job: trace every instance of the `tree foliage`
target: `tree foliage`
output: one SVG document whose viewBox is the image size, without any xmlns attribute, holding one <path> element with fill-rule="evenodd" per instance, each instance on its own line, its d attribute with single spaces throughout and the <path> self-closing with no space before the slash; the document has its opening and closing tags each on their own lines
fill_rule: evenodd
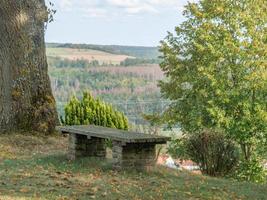
<svg viewBox="0 0 267 200">
<path fill-rule="evenodd" d="M 152 59 L 136 58 L 126 58 L 125 60 L 120 62 L 120 66 L 139 66 L 151 64 L 159 64 L 160 60 L 158 59 Z"/>
<path fill-rule="evenodd" d="M 80 59 L 72 60 L 64 58 L 65 59 L 58 57 L 48 57 L 48 62 L 49 66 L 52 66 L 58 68 L 83 68 L 96 67 L 100 66 L 100 64 L 98 60 L 94 60 L 90 61 L 85 59 Z"/>
<path fill-rule="evenodd" d="M 179 122 L 185 132 L 198 132 L 206 128 L 216 128 L 224 130 L 227 134 L 241 144 L 243 152 L 245 157 L 249 158 L 255 143 L 259 143 L 266 137 L 267 131 L 267 34 L 267 5 L 265 0 L 258 0 L 254 1 L 248 0 L 237 1 L 229 0 L 202 0 L 198 3 L 189 3 L 186 7 L 184 14 L 187 20 L 178 27 L 176 27 L 176 36 L 170 33 L 162 43 L 161 49 L 164 61 L 160 65 L 168 77 L 167 81 L 162 81 L 160 84 L 163 95 L 168 98 L 175 101 L 169 109 L 175 118 L 175 122 Z"/>
<path fill-rule="evenodd" d="M 65 107 L 65 119 L 61 121 L 66 125 L 89 125 L 93 124 L 94 125 L 114 128 L 128 130 L 129 126 L 128 121 L 124 114 L 116 110 L 110 105 L 103 102 L 98 99 L 94 99 L 94 97 L 89 93 L 85 92 L 82 99 L 80 101 L 74 96 Z"/>
<path fill-rule="evenodd" d="M 174 101 L 168 112 L 172 122 L 179 123 L 185 133 L 198 133 L 206 129 L 218 130 L 223 131 L 226 135 L 240 144 L 243 158 L 247 163 L 260 156 L 259 151 L 266 144 L 267 132 L 267 5 L 266 0 L 243 0 L 239 1 L 231 0 L 200 0 L 199 3 L 189 3 L 184 12 L 185 20 L 180 26 L 176 27 L 176 34 L 169 33 L 162 43 L 161 50 L 163 54 L 163 60 L 161 67 L 167 76 L 167 80 L 160 82 L 161 90 L 164 96 Z"/>
<path fill-rule="evenodd" d="M 257 158 L 253 157 L 250 161 L 251 162 L 244 161 L 246 160 L 241 160 L 238 166 L 237 170 L 235 174 L 235 178 L 238 180 L 243 181 L 249 181 L 258 183 L 262 183 L 266 181 L 266 177 L 267 173 L 262 164 L 262 161 Z"/>
</svg>

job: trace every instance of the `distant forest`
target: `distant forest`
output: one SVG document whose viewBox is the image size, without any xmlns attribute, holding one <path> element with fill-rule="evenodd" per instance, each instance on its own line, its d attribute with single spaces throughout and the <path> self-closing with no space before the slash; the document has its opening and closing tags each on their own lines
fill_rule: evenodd
<svg viewBox="0 0 267 200">
<path fill-rule="evenodd" d="M 127 58 L 123 61 L 120 62 L 120 64 L 105 63 L 101 63 L 97 60 L 94 60 L 90 61 L 82 58 L 82 59 L 71 60 L 71 59 L 56 57 L 49 56 L 48 59 L 49 65 L 58 68 L 87 68 L 91 67 L 108 66 L 126 66 L 124 67 L 131 66 L 141 66 L 149 64 L 159 64 L 160 60 L 158 59 L 152 59 L 134 58 Z"/>
<path fill-rule="evenodd" d="M 98 97 L 105 101 L 114 105 L 119 110 L 125 113 L 131 122 L 135 124 L 140 124 L 144 123 L 142 113 L 148 113 L 161 112 L 169 103 L 162 100 L 159 89 L 157 86 L 158 81 L 163 79 L 164 75 L 159 66 L 160 61 L 159 57 L 158 49 L 154 47 L 136 47 L 114 46 L 97 45 L 75 44 L 47 44 L 49 72 L 51 78 L 52 86 L 56 100 L 59 114 L 63 115 L 64 106 L 73 94 L 80 98 L 83 92 L 88 90 L 96 97 Z M 118 56 L 125 55 L 130 56 L 123 59 L 119 62 L 114 62 L 114 55 Z M 84 49 L 87 51 L 79 51 Z M 90 50 L 98 51 L 95 52 Z M 100 53 L 105 52 L 105 54 Z"/>
</svg>

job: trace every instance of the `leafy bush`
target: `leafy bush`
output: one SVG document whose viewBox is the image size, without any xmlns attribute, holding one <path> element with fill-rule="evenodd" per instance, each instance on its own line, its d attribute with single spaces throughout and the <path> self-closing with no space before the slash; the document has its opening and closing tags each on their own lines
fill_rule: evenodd
<svg viewBox="0 0 267 200">
<path fill-rule="evenodd" d="M 255 156 L 250 160 L 241 160 L 238 166 L 235 177 L 237 180 L 244 181 L 248 181 L 258 183 L 262 183 L 266 181 L 266 176 L 267 174 L 263 166 L 260 161 L 260 159 Z"/>
<path fill-rule="evenodd" d="M 62 118 L 61 120 L 64 125 L 88 125 L 92 124 L 94 125 L 114 128 L 128 130 L 129 127 L 128 120 L 124 114 L 116 110 L 110 105 L 98 99 L 94 99 L 90 93 L 85 92 L 81 101 L 80 101 L 74 96 L 65 107 L 65 119 Z"/>
<path fill-rule="evenodd" d="M 190 136 L 179 139 L 172 142 L 169 148 L 169 152 L 172 156 L 177 157 L 181 159 L 190 159 L 194 162 L 198 164 L 202 173 L 212 176 L 224 176 L 230 174 L 234 169 L 236 167 L 239 160 L 239 153 L 238 149 L 234 143 L 227 139 L 226 139 L 224 135 L 216 132 L 203 132 L 203 133 L 191 135 Z"/>
<path fill-rule="evenodd" d="M 182 137 L 183 138 L 176 139 L 171 141 L 169 144 L 168 148 L 168 152 L 172 157 L 177 158 L 181 160 L 187 160 L 191 159 L 188 152 L 188 138 Z"/>
</svg>

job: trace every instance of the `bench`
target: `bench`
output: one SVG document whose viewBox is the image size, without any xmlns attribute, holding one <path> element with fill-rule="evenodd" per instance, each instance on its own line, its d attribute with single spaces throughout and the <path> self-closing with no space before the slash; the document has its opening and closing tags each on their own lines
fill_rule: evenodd
<svg viewBox="0 0 267 200">
<path fill-rule="evenodd" d="M 129 168 L 142 169 L 146 169 L 155 165 L 156 161 L 156 144 L 165 144 L 171 139 L 168 137 L 158 136 L 139 133 L 128 131 L 121 130 L 110 128 L 101 127 L 91 125 L 87 126 L 63 126 L 57 127 L 57 130 L 65 134 L 69 134 L 69 145 L 68 158 L 73 160 L 79 157 L 95 157 L 106 158 L 106 139 L 112 140 L 112 146 L 113 168 L 118 170 L 123 169 Z"/>
</svg>

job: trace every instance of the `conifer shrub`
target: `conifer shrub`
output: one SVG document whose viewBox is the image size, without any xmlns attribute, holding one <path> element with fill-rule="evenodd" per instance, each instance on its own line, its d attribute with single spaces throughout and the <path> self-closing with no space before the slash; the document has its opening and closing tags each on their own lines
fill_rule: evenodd
<svg viewBox="0 0 267 200">
<path fill-rule="evenodd" d="M 61 117 L 61 122 L 65 125 L 93 125 L 107 127 L 120 129 L 124 130 L 128 130 L 129 124 L 127 117 L 123 113 L 118 111 L 109 104 L 104 102 L 99 99 L 95 99 L 89 92 L 84 92 L 82 100 L 78 100 L 74 95 L 66 105 L 64 110 L 65 112 L 65 118 Z"/>
</svg>

